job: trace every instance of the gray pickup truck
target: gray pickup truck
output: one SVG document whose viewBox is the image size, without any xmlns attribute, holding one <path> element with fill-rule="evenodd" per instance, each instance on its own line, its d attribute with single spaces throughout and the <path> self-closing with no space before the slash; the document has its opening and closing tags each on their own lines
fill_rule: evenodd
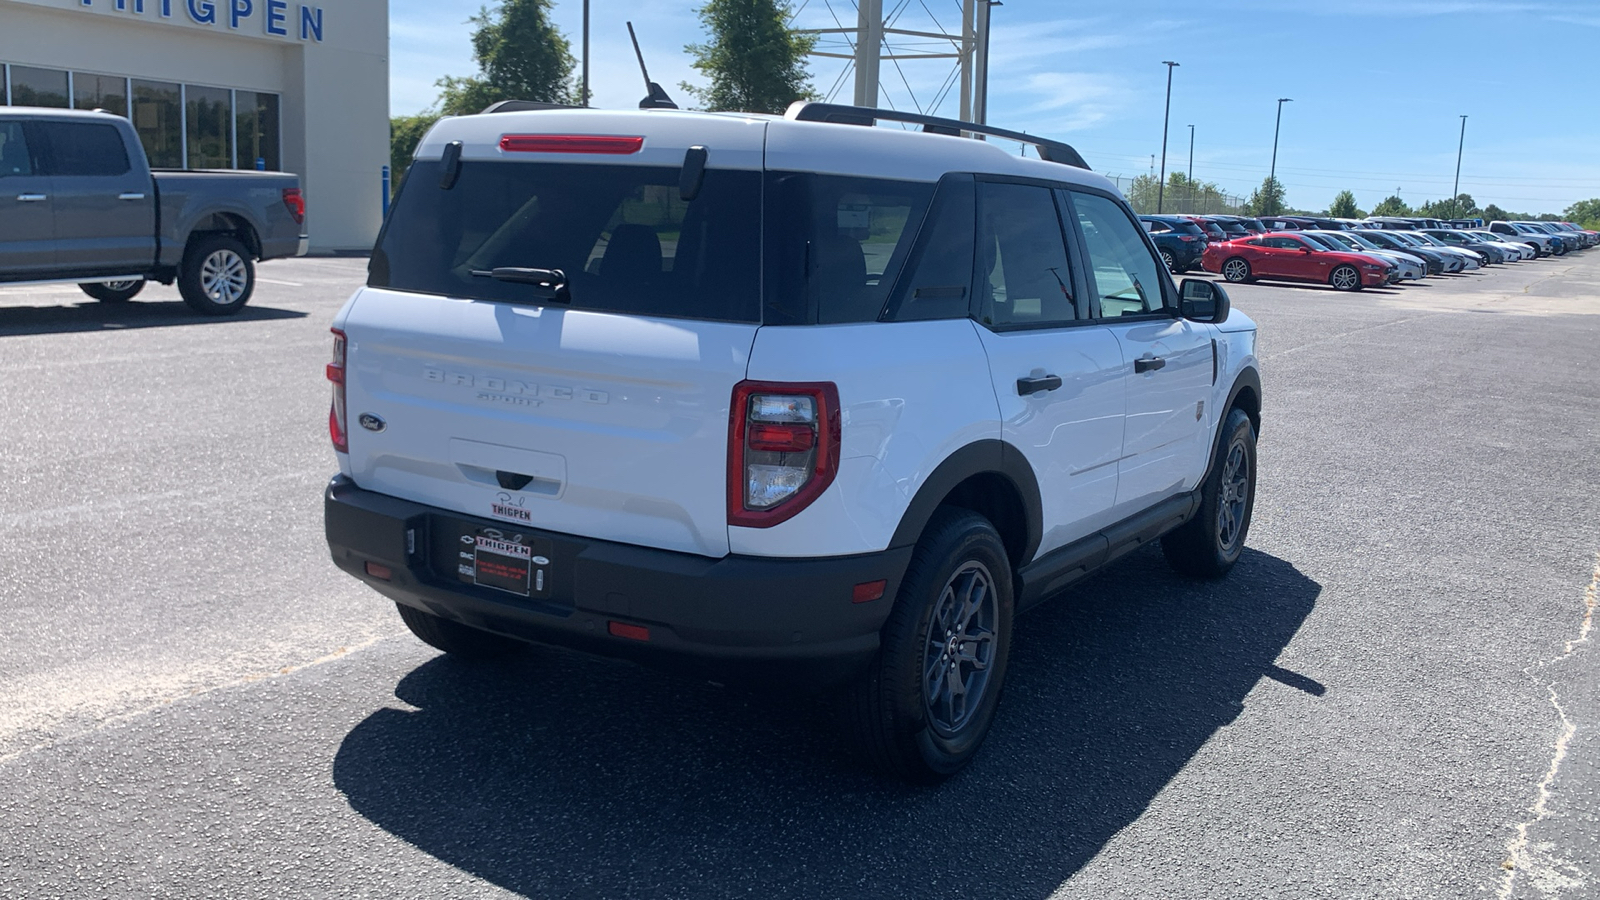
<svg viewBox="0 0 1600 900">
<path fill-rule="evenodd" d="M 254 290 L 254 262 L 305 253 L 305 204 L 297 175 L 280 173 L 220 171 L 152 171 L 131 122 L 110 113 L 0 106 L 0 283 L 77 282 L 87 295 L 106 303 L 128 301 L 150 280 L 177 284 L 184 301 L 199 314 L 226 315 L 240 311 Z"/>
</svg>

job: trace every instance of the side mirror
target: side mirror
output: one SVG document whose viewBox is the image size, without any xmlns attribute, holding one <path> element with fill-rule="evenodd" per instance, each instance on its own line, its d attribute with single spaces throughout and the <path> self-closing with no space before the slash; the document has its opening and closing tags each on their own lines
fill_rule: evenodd
<svg viewBox="0 0 1600 900">
<path fill-rule="evenodd" d="M 1301 253 L 1310 254 L 1314 252 L 1313 248 L 1306 246 L 1300 246 Z"/>
<path fill-rule="evenodd" d="M 1185 279 L 1180 286 L 1180 304 L 1179 313 L 1183 318 L 1199 322 L 1222 323 L 1228 318 L 1231 308 L 1230 300 L 1222 285 L 1214 282 L 1197 279 Z"/>
</svg>

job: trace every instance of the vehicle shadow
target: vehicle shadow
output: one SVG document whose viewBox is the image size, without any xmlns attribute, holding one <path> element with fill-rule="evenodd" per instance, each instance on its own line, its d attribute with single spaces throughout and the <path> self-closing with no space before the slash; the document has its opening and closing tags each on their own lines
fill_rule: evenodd
<svg viewBox="0 0 1600 900">
<path fill-rule="evenodd" d="M 1273 663 L 1312 610 L 1321 588 L 1284 560 L 1248 550 L 1230 577 L 1218 583 L 1187 582 L 1171 573 L 1152 546 L 1020 621 L 1002 709 L 988 743 L 968 771 L 938 788 L 914 789 L 888 783 L 862 770 L 842 746 L 824 701 L 765 698 L 554 651 L 540 651 L 518 662 L 473 666 L 439 656 L 404 676 L 395 694 L 414 709 L 379 708 L 349 732 L 333 761 L 333 780 L 355 811 L 406 842 L 473 875 L 528 896 L 1034 897 L 1047 897 L 1147 808 L 1215 732 L 1241 715 L 1242 702 L 1263 676 L 1316 697 L 1326 688 Z"/>
<path fill-rule="evenodd" d="M 105 304 L 90 300 L 82 303 L 44 306 L 9 306 L 0 304 L 0 337 L 41 334 L 123 330 L 143 328 L 247 322 L 307 317 L 307 312 L 248 305 L 232 316 L 206 316 L 197 314 L 180 301 L 159 302 L 137 301 L 119 304 Z"/>
</svg>

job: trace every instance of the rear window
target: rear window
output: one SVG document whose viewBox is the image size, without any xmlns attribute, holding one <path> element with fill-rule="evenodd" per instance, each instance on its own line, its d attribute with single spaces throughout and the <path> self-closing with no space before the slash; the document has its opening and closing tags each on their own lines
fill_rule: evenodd
<svg viewBox="0 0 1600 900">
<path fill-rule="evenodd" d="M 761 173 L 707 168 L 700 191 L 692 202 L 680 198 L 680 168 L 486 161 L 464 161 L 452 189 L 440 189 L 439 161 L 417 161 L 410 169 L 369 266 L 369 285 L 413 292 L 495 301 L 540 303 L 531 286 L 472 274 L 500 267 L 559 269 L 566 275 L 572 308 L 657 316 L 744 322 L 760 322 Z"/>
</svg>

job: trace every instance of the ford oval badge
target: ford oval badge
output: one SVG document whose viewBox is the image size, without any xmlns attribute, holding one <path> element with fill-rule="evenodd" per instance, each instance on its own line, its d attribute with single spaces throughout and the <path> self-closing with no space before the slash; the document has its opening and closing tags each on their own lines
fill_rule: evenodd
<svg viewBox="0 0 1600 900">
<path fill-rule="evenodd" d="M 361 426 L 366 429 L 373 432 L 380 432 L 384 431 L 386 427 L 386 423 L 384 419 L 374 414 L 368 413 L 362 413 L 358 419 Z"/>
</svg>

